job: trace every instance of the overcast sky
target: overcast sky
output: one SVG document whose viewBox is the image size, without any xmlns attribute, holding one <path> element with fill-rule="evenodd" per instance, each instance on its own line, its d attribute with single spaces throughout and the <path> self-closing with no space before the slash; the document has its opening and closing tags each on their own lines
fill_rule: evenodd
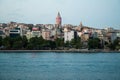
<svg viewBox="0 0 120 80">
<path fill-rule="evenodd" d="M 5 22 L 15 21 L 18 22 L 31 23 L 35 24 L 37 23 L 42 24 L 40 23 L 47 24 L 55 24 L 55 18 L 58 12 L 59 11 L 62 17 L 62 24 L 68 24 L 79 25 L 81 21 L 83 24 L 84 25 L 99 28 L 112 27 L 120 29 L 120 0 L 0 0 L 0 23 Z"/>
</svg>

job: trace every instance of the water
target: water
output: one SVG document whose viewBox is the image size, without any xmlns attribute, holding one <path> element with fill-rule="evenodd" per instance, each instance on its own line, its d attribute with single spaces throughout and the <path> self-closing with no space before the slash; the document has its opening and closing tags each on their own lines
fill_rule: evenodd
<svg viewBox="0 0 120 80">
<path fill-rule="evenodd" d="M 0 80 L 120 80 L 120 54 L 118 53 L 95 53 L 91 54 L 75 53 L 54 53 L 50 52 L 52 53 L 0 53 Z"/>
</svg>

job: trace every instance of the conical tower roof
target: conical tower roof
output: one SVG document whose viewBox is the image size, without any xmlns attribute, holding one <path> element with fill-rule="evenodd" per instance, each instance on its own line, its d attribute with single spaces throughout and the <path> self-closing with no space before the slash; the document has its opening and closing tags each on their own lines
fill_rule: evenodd
<svg viewBox="0 0 120 80">
<path fill-rule="evenodd" d="M 57 17 L 61 17 L 60 13 L 59 11 Z"/>
</svg>

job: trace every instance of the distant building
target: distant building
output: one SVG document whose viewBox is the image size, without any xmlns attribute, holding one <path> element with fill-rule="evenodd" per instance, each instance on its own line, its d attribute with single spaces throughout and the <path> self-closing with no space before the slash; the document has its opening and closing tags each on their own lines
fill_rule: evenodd
<svg viewBox="0 0 120 80">
<path fill-rule="evenodd" d="M 104 29 L 108 32 L 113 32 L 115 30 L 113 28 L 109 27 L 110 28 L 106 28 Z"/>
<path fill-rule="evenodd" d="M 20 30 L 20 36 L 22 36 L 26 34 L 26 31 L 23 25 L 19 25 L 18 27 Z"/>
<path fill-rule="evenodd" d="M 33 38 L 34 37 L 40 37 L 41 35 L 41 33 L 39 29 L 40 28 L 34 27 L 33 26 L 31 34 Z"/>
<path fill-rule="evenodd" d="M 120 37 L 120 32 L 117 32 L 116 34 L 119 39 Z"/>
<path fill-rule="evenodd" d="M 77 34 L 80 38 L 81 37 L 83 33 L 78 31 L 77 30 Z"/>
<path fill-rule="evenodd" d="M 81 39 L 84 43 L 84 41 L 88 41 L 89 37 L 90 39 L 90 34 L 89 33 L 85 33 L 81 35 Z"/>
<path fill-rule="evenodd" d="M 43 29 L 42 34 L 43 39 L 48 40 L 50 40 L 51 32 L 50 30 L 44 30 Z"/>
<path fill-rule="evenodd" d="M 98 38 L 98 33 L 96 32 L 92 32 L 91 37 L 96 38 Z"/>
<path fill-rule="evenodd" d="M 106 35 L 106 40 L 108 43 L 111 42 L 113 43 L 116 38 L 117 40 L 117 36 L 115 32 L 108 32 Z"/>
<path fill-rule="evenodd" d="M 54 25 L 52 24 L 46 24 L 45 27 L 46 28 L 50 30 L 54 28 Z"/>
<path fill-rule="evenodd" d="M 11 22 L 7 25 L 11 28 L 9 29 L 13 29 L 17 27 L 17 23 L 15 22 Z"/>
<path fill-rule="evenodd" d="M 27 39 L 28 39 L 32 38 L 32 34 L 30 30 L 29 29 L 26 33 L 26 35 Z"/>
<path fill-rule="evenodd" d="M 11 29 L 9 32 L 9 36 L 13 38 L 19 36 L 20 36 L 21 32 L 20 33 L 20 28 L 14 28 L 16 29 Z"/>
<path fill-rule="evenodd" d="M 117 40 L 117 36 L 115 32 L 111 32 L 110 35 L 110 41 L 113 43 L 116 38 Z"/>
<path fill-rule="evenodd" d="M 56 19 L 56 26 L 59 27 L 60 27 L 62 23 L 62 19 L 60 13 L 58 12 Z"/>
<path fill-rule="evenodd" d="M 117 40 L 117 36 L 115 32 L 114 31 L 111 35 L 111 42 L 113 43 L 116 38 Z"/>
<path fill-rule="evenodd" d="M 90 37 L 90 34 L 89 33 L 85 33 L 81 35 L 81 40 L 82 44 L 84 47 L 82 48 L 87 48 L 88 44 L 88 41 Z"/>
<path fill-rule="evenodd" d="M 5 23 L 0 23 L 0 27 L 4 27 L 3 28 L 7 27 L 7 24 Z"/>
<path fill-rule="evenodd" d="M 8 36 L 9 36 L 9 27 L 5 27 L 4 30 L 5 35 Z"/>
<path fill-rule="evenodd" d="M 6 36 L 4 32 L 2 31 L 4 30 L 0 30 L 0 36 L 3 38 Z"/>
<path fill-rule="evenodd" d="M 77 36 L 77 32 L 72 30 L 70 31 L 68 31 L 64 32 L 64 42 L 68 41 L 72 41 L 71 40 L 76 38 Z"/>
<path fill-rule="evenodd" d="M 83 26 L 81 21 L 80 24 L 80 25 L 75 28 L 75 30 L 80 32 L 81 31 Z"/>
</svg>

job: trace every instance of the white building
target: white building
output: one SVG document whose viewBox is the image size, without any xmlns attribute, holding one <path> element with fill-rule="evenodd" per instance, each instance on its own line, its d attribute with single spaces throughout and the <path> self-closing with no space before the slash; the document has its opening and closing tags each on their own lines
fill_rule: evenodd
<svg viewBox="0 0 120 80">
<path fill-rule="evenodd" d="M 41 36 L 41 32 L 40 32 L 39 28 L 33 27 L 32 30 L 31 34 L 33 38 L 34 37 L 40 37 Z"/>
<path fill-rule="evenodd" d="M 30 30 L 27 30 L 26 35 L 27 39 L 28 39 L 32 38 L 32 34 Z"/>
<path fill-rule="evenodd" d="M 77 32 L 77 34 L 80 38 L 81 37 L 83 33 L 81 32 Z"/>
<path fill-rule="evenodd" d="M 69 41 L 71 41 L 73 39 L 77 36 L 77 32 L 73 31 L 67 31 L 65 32 L 64 33 L 64 42 Z"/>
<path fill-rule="evenodd" d="M 0 30 L 0 36 L 3 38 L 6 36 L 4 32 L 2 31 L 4 30 Z"/>
<path fill-rule="evenodd" d="M 14 28 L 16 29 L 11 29 L 9 32 L 9 36 L 11 37 L 15 37 L 20 36 L 21 33 L 19 28 Z"/>
<path fill-rule="evenodd" d="M 117 32 L 116 34 L 119 39 L 120 37 L 120 32 Z"/>
<path fill-rule="evenodd" d="M 47 40 L 51 40 L 50 39 L 51 34 L 50 36 L 51 32 L 50 30 L 44 30 L 43 29 L 42 34 L 43 39 Z"/>
<path fill-rule="evenodd" d="M 117 40 L 117 36 L 115 32 L 112 32 L 111 35 L 111 42 L 113 43 L 116 38 Z"/>
</svg>

